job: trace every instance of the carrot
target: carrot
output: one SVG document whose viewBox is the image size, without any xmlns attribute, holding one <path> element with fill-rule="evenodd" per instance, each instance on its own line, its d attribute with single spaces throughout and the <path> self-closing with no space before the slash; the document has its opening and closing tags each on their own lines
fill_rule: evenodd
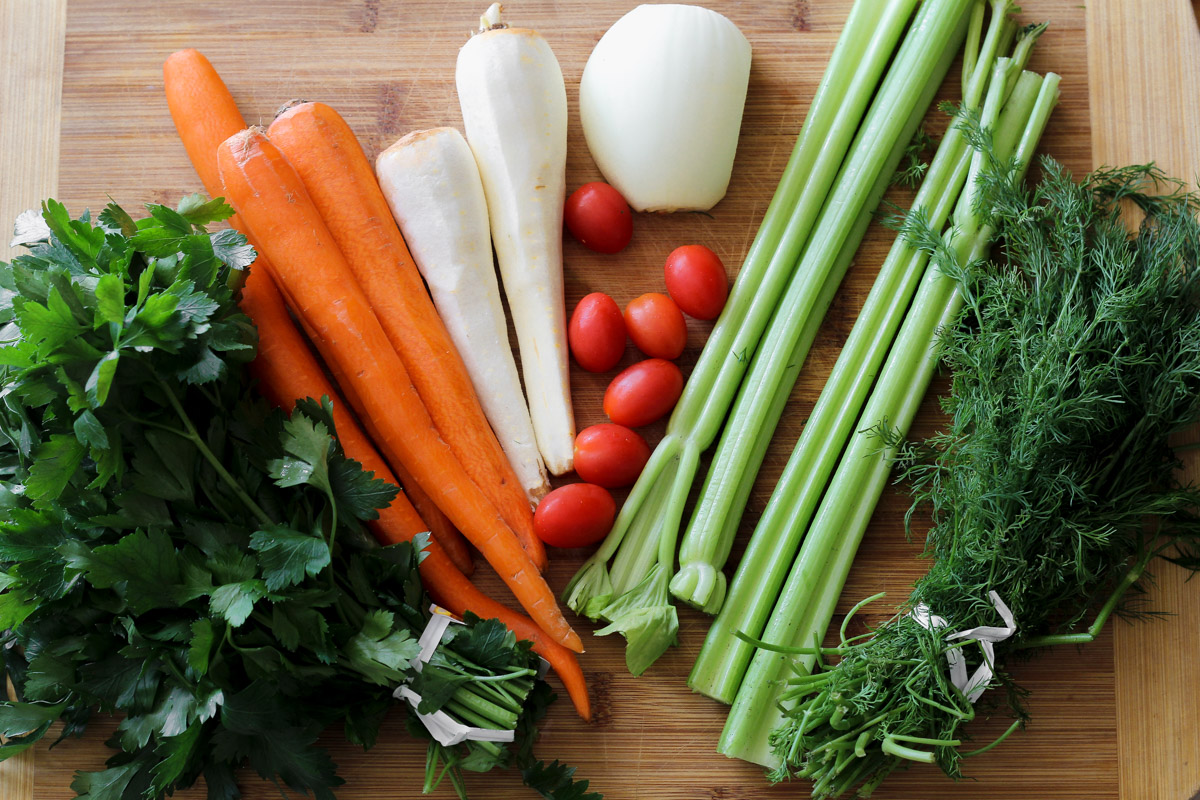
<svg viewBox="0 0 1200 800">
<path fill-rule="evenodd" d="M 164 85 L 168 106 L 174 123 L 191 161 L 209 195 L 215 197 L 223 193 L 216 158 L 216 148 L 228 137 L 246 128 L 245 122 L 230 92 L 208 59 L 196 49 L 185 49 L 172 54 L 164 64 Z M 273 346 L 263 331 L 269 323 L 271 336 L 279 336 L 288 340 L 281 352 L 291 351 L 291 360 L 299 359 L 299 351 L 308 349 L 287 314 L 273 280 L 261 272 L 270 272 L 271 267 L 260 251 L 252 271 L 259 277 L 249 280 L 240 304 L 264 337 L 255 366 L 260 374 L 261 390 L 277 405 L 289 410 L 298 397 L 327 395 L 333 400 L 339 437 L 347 454 L 381 477 L 379 469 L 365 466 L 368 460 L 380 461 L 373 447 L 350 416 L 314 359 L 308 364 L 293 363 L 306 377 L 305 381 L 292 381 L 293 375 L 285 364 L 265 364 L 262 351 Z M 440 542 L 459 569 L 469 575 L 474 566 L 464 539 L 437 507 L 402 470 L 398 470 L 407 496 L 404 502 L 411 500 L 432 536 Z M 280 386 L 296 387 L 296 393 L 289 397 L 279 396 Z M 361 440 L 362 448 L 350 447 L 347 436 Z M 235 216 L 230 220 L 231 226 L 245 231 Z M 269 379 L 261 379 L 262 372 L 275 372 Z"/>
<path fill-rule="evenodd" d="M 267 400 L 289 411 L 299 397 L 335 396 L 335 391 L 287 313 L 283 300 L 268 274 L 255 269 L 244 285 L 242 308 L 252 318 L 262 334 L 259 350 L 252 367 Z M 468 610 L 483 618 L 497 618 L 519 638 L 530 641 L 534 651 L 547 660 L 560 678 L 580 717 L 590 720 L 590 703 L 584 677 L 574 653 L 552 640 L 528 618 L 485 596 L 469 581 L 437 536 L 426 546 L 419 568 L 425 588 L 435 602 L 461 617 Z M 402 492 L 388 508 L 380 509 L 378 519 L 367 524 L 382 545 L 410 540 L 428 528 Z M 391 472 L 343 406 L 335 399 L 334 416 L 339 439 L 346 453 L 378 478 L 395 483 Z"/>
<path fill-rule="evenodd" d="M 394 472 L 405 492 L 422 519 L 426 521 L 426 527 L 435 541 L 439 543 L 457 569 L 465 575 L 472 575 L 475 567 L 471 552 L 464 537 L 430 497 L 422 489 L 410 473 L 400 463 L 392 464 Z"/>
<path fill-rule="evenodd" d="M 457 568 L 467 575 L 473 574 L 474 568 L 473 559 L 465 539 L 445 514 L 420 486 L 412 475 L 402 463 L 393 460 L 391 466 L 412 503 L 428 526 L 429 531 L 435 540 L 439 542 Z M 354 407 L 360 407 L 360 402 L 354 395 L 353 384 L 338 372 L 336 365 L 328 365 L 335 381 Z M 374 440 L 378 435 L 371 425 L 371 419 L 362 420 Z M 315 343 L 317 339 L 315 332 L 308 330 L 309 339 Z"/>
<path fill-rule="evenodd" d="M 250 369 L 258 381 L 259 391 L 273 404 L 290 413 L 299 398 L 328 396 L 333 404 L 333 416 L 337 436 L 347 456 L 357 461 L 377 478 L 397 485 L 395 477 L 343 403 L 289 316 L 285 305 L 269 274 L 255 265 L 244 286 L 240 305 L 259 331 L 259 347 Z M 429 529 L 403 491 L 370 525 L 377 538 L 384 542 L 400 540 Z"/>
<path fill-rule="evenodd" d="M 222 80 L 207 58 L 196 49 L 184 49 L 169 55 L 163 66 L 166 99 L 174 124 L 191 162 L 207 192 L 215 197 L 223 191 L 215 155 L 216 147 L 229 136 L 247 126 L 232 96 Z"/>
<path fill-rule="evenodd" d="M 334 399 L 335 423 L 344 451 L 382 479 L 394 482 L 381 458 L 336 397 L 336 393 L 289 317 L 276 285 L 263 267 L 265 259 L 261 254 L 243 288 L 241 306 L 260 330 L 260 347 L 252 367 L 268 400 L 288 410 L 298 397 L 326 395 Z M 245 125 L 224 84 L 203 55 L 193 49 L 174 54 L 164 67 L 168 98 L 177 128 L 194 132 L 184 139 L 189 155 L 209 194 L 215 196 L 222 191 L 216 168 L 216 146 Z M 453 556 L 435 539 L 427 547 L 419 568 L 424 585 L 436 602 L 460 616 L 468 610 L 484 618 L 497 618 L 520 638 L 531 641 L 534 650 L 552 665 L 582 718 L 590 720 L 590 704 L 582 671 L 574 654 L 548 637 L 528 618 L 483 595 L 453 563 Z M 369 525 L 381 545 L 408 541 L 428 527 L 402 494 Z M 208 135 L 199 132 L 193 113 L 201 112 Z"/>
<path fill-rule="evenodd" d="M 500 513 L 539 570 L 547 563 L 544 547 L 534 532 L 532 509 L 520 481 L 487 420 L 466 367 L 435 308 L 377 182 L 374 171 L 352 130 L 335 110 L 323 103 L 298 103 L 277 116 L 267 133 L 298 173 L 413 382 L 438 431 L 466 471 Z"/>
<path fill-rule="evenodd" d="M 264 335 L 252 368 L 267 399 L 288 411 L 299 397 L 334 396 L 333 388 L 288 315 L 282 298 L 268 275 L 255 269 L 245 283 L 242 306 Z M 585 719 L 590 719 L 590 704 L 584 677 L 574 653 L 547 637 L 531 620 L 484 595 L 467 579 L 443 545 L 436 538 L 428 544 L 419 568 L 425 588 L 435 602 L 461 617 L 468 610 L 483 618 L 497 618 L 519 638 L 531 641 L 534 650 L 551 664 L 579 713 Z M 402 492 L 388 508 L 380 509 L 380 518 L 367 524 L 381 545 L 410 540 L 428 528 Z M 391 473 L 351 416 L 335 400 L 334 417 L 339 439 L 347 455 L 358 461 L 378 478 L 395 483 Z"/>
<path fill-rule="evenodd" d="M 585 678 L 574 653 L 551 639 L 528 618 L 514 612 L 496 601 L 481 594 L 472 583 L 459 573 L 439 568 L 437 581 L 426 581 L 426 589 L 434 601 L 460 617 L 468 610 L 483 618 L 497 618 L 519 638 L 530 641 L 534 651 L 547 660 L 561 680 L 579 715 L 586 720 L 591 719 L 590 704 Z M 426 565 L 440 557 L 445 560 L 444 553 L 437 557 L 431 549 L 419 568 L 424 580 Z"/>
<path fill-rule="evenodd" d="M 294 311 L 316 332 L 324 360 L 346 376 L 359 403 L 359 417 L 372 420 L 380 450 L 407 467 L 420 485 L 489 561 L 528 613 L 552 639 L 579 653 L 583 644 L 563 615 L 550 589 L 494 506 L 465 472 L 437 431 L 400 360 L 353 277 L 350 268 L 291 165 L 260 130 L 252 129 L 234 135 L 218 146 L 217 157 L 226 195 L 273 264 L 287 295 L 295 301 Z"/>
</svg>

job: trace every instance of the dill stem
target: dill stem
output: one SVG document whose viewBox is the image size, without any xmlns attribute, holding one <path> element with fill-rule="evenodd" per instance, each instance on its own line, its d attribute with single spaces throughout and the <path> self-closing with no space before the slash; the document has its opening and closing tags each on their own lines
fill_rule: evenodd
<svg viewBox="0 0 1200 800">
<path fill-rule="evenodd" d="M 1139 556 L 1137 560 L 1123 576 L 1098 612 L 1096 618 L 1085 632 L 1061 634 L 1050 634 L 1026 639 L 1016 645 L 1016 649 L 1027 649 L 1065 644 L 1088 644 L 1095 640 L 1119 604 L 1126 592 L 1140 579 L 1149 563 L 1159 551 L 1152 547 L 1146 547 L 1145 551 Z"/>
<path fill-rule="evenodd" d="M 889 736 L 884 738 L 882 745 L 882 751 L 890 755 L 921 763 L 931 764 L 935 764 L 935 757 L 933 752 L 918 749 L 899 744 L 895 739 Z"/>
<path fill-rule="evenodd" d="M 960 752 L 960 757 L 968 757 L 978 755 L 987 752 L 1001 743 L 1020 727 L 1023 720 L 1019 718 L 1012 722 L 1005 732 L 988 744 L 974 750 L 965 752 Z"/>
</svg>

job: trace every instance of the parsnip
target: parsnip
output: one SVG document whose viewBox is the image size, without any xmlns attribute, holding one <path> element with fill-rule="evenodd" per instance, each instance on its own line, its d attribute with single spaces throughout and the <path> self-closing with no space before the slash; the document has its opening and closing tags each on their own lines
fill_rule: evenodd
<svg viewBox="0 0 1200 800">
<path fill-rule="evenodd" d="M 379 183 L 419 270 L 428 284 L 435 305 L 468 370 L 487 417 L 532 503 L 549 491 L 548 476 L 537 445 L 512 352 L 493 262 L 487 206 L 475 159 L 463 136 L 454 128 L 438 128 L 409 133 L 378 156 L 375 167 Z"/>
<path fill-rule="evenodd" d="M 567 109 L 565 85 L 559 65 L 547 42 L 534 30 L 505 27 L 500 20 L 500 5 L 494 3 L 481 19 L 481 30 L 461 48 L 457 61 L 456 82 L 466 133 L 483 183 L 500 272 L 516 330 L 529 409 L 539 449 L 550 472 L 559 475 L 572 470 L 574 425 L 569 386 L 562 267 L 562 217 L 565 194 Z"/>
</svg>

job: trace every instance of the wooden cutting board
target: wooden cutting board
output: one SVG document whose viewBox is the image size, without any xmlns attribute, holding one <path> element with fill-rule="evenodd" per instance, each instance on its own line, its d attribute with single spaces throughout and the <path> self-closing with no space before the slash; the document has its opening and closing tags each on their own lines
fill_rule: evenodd
<svg viewBox="0 0 1200 800">
<path fill-rule="evenodd" d="M 225 78 L 248 120 L 268 122 L 277 106 L 296 96 L 327 101 L 342 111 L 371 155 L 412 129 L 462 123 L 452 85 L 455 56 L 486 2 L 239 2 L 114 4 L 105 0 L 0 0 L 0 58 L 4 59 L 1 208 L 6 219 L 52 192 L 76 211 L 104 206 L 110 196 L 131 209 L 144 201 L 172 202 L 200 186 L 171 127 L 161 92 L 161 62 L 172 50 L 194 46 L 207 54 Z M 1188 798 L 1200 787 L 1200 756 L 1175 742 L 1184 732 L 1196 742 L 1195 690 L 1187 690 L 1187 654 L 1198 651 L 1200 615 L 1172 578 L 1165 599 L 1191 615 L 1153 625 L 1153 653 L 1173 654 L 1164 661 L 1138 661 L 1140 640 L 1123 643 L 1115 658 L 1111 631 L 1089 648 L 1046 653 L 1013 668 L 1030 693 L 1028 730 L 966 765 L 971 780 L 955 785 L 925 766 L 891 777 L 876 798 Z M 711 213 L 636 218 L 634 245 L 618 256 L 598 256 L 566 241 L 567 305 L 590 291 L 607 291 L 622 303 L 645 291 L 662 291 L 662 258 L 676 245 L 700 241 L 718 251 L 733 274 L 758 227 L 849 6 L 849 0 L 771 0 L 753 3 L 714 0 L 710 5 L 736 22 L 754 45 L 754 64 L 734 176 L 728 195 Z M 687 690 L 685 679 L 706 627 L 703 616 L 683 610 L 679 646 L 639 679 L 625 672 L 621 641 L 587 636 L 584 663 L 594 693 L 595 720 L 585 725 L 561 702 L 547 718 L 539 754 L 567 761 L 609 798 L 761 798 L 803 795 L 805 786 L 769 786 L 758 768 L 714 754 L 724 708 Z M 1022 19 L 1051 21 L 1031 68 L 1061 73 L 1063 96 L 1043 148 L 1081 174 L 1093 164 L 1088 69 L 1116 83 L 1117 74 L 1089 56 L 1085 38 L 1168 0 L 1145 3 L 1096 0 L 1087 12 L 1077 0 L 1027 0 Z M 873 229 L 836 300 L 803 372 L 750 504 L 743 539 L 760 512 L 891 241 L 887 232 Z M 510 22 L 542 30 L 563 64 L 571 110 L 568 186 L 599 178 L 578 125 L 576 85 L 589 52 L 603 31 L 635 2 L 514 1 L 507 10 Z M 881 503 L 851 576 L 844 606 L 883 588 L 897 601 L 925 567 L 902 534 L 903 497 L 891 491 Z M 402 725 L 394 719 L 377 748 L 365 755 L 328 738 L 347 783 L 339 796 L 371 800 L 418 794 L 423 748 L 404 739 Z M 114 722 L 99 720 L 90 735 L 0 766 L 0 800 L 67 799 L 73 770 L 99 768 L 107 754 L 103 741 Z M 603 420 L 599 401 L 606 377 L 572 373 L 579 426 Z M 493 774 L 468 781 L 477 798 L 530 797 L 513 776 Z M 553 586 L 560 589 L 586 554 L 562 551 L 548 573 Z M 1189 129 L 1154 102 L 1156 131 L 1168 137 Z M 691 321 L 684 370 L 693 363 L 709 326 Z M 244 789 L 248 798 L 276 798 L 276 788 L 246 774 Z M 939 419 L 930 395 L 915 433 L 930 432 Z M 1103 118 L 1106 142 L 1121 141 L 1125 119 Z M 1162 35 L 1150 29 L 1131 39 L 1129 46 L 1156 48 Z M 974 727 L 981 743 L 1004 727 L 1000 720 Z M 1194 115 L 1198 93 L 1169 108 Z M 1175 682 L 1169 696 L 1158 695 L 1162 672 Z M 1167 79 L 1149 90 L 1166 94 L 1179 87 Z"/>
</svg>

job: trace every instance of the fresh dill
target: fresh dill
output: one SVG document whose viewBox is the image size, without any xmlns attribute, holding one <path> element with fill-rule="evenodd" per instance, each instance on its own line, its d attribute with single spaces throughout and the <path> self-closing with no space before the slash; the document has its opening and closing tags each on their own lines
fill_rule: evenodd
<svg viewBox="0 0 1200 800">
<path fill-rule="evenodd" d="M 965 302 L 959 323 L 941 332 L 940 351 L 953 376 L 950 395 L 941 401 L 948 418 L 944 432 L 906 447 L 899 468 L 914 497 L 910 514 L 929 511 L 932 523 L 924 550 L 932 565 L 899 613 L 867 637 L 842 642 L 836 667 L 794 678 L 787 718 L 771 739 L 782 764 L 773 778 L 811 778 L 815 797 L 834 797 L 857 786 L 864 793 L 908 761 L 936 762 L 947 775 L 959 777 L 973 704 L 950 681 L 945 653 L 958 646 L 973 670 L 982 657 L 977 643 L 947 640 L 950 632 L 1002 623 L 987 595 L 995 591 L 1016 616 L 1016 635 L 996 645 L 996 674 L 989 686 L 1006 690 L 1016 729 L 1023 720 L 1022 690 L 1003 669 L 1006 656 L 1018 649 L 1091 640 L 1159 555 L 1194 554 L 1200 530 L 1198 489 L 1180 484 L 1169 436 L 1200 421 L 1200 199 L 1147 165 L 1095 172 L 1078 183 L 1060 164 L 1046 158 L 1041 182 L 1032 192 L 985 172 L 978 208 L 998 230 L 1004 254 L 990 262 L 958 264 L 943 251 L 932 252 L 934 264 L 957 281 Z M 922 605 L 946 620 L 945 627 L 926 629 L 908 612 Z M 1134 234 L 1125 223 L 1132 207 L 1144 217 Z"/>
<path fill-rule="evenodd" d="M 891 181 L 892 185 L 900 185 L 915 189 L 919 187 L 930 166 L 928 156 L 937 149 L 937 141 L 923 128 L 919 128 L 906 148 L 903 154 L 901 163 L 894 174 Z"/>
</svg>

